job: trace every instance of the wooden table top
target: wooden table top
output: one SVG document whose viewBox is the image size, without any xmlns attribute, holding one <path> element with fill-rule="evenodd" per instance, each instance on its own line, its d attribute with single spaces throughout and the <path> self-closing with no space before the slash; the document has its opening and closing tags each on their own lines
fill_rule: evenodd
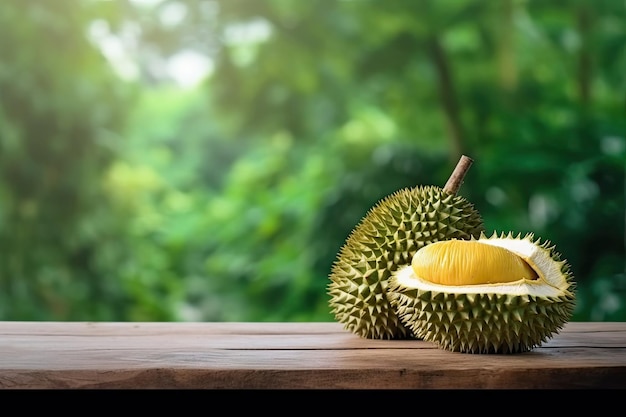
<svg viewBox="0 0 626 417">
<path fill-rule="evenodd" d="M 0 322 L 0 388 L 9 389 L 160 389 L 164 388 L 195 389 L 461 389 L 626 388 L 626 322 L 572 322 L 546 343 L 529 352 L 509 355 L 484 355 L 450 352 L 439 349 L 432 343 L 416 340 L 389 341 L 363 339 L 347 331 L 338 323 L 258 323 L 124 322 Z"/>
</svg>

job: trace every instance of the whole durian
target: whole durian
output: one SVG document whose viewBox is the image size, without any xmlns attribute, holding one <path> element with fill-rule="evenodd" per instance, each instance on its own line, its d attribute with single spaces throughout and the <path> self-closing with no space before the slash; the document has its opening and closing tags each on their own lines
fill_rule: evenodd
<svg viewBox="0 0 626 417">
<path fill-rule="evenodd" d="M 483 233 L 479 238 L 466 241 L 454 240 L 432 244 L 421 249 L 413 256 L 412 263 L 400 269 L 389 279 L 388 296 L 402 323 L 423 340 L 433 342 L 445 350 L 468 353 L 515 353 L 528 351 L 548 340 L 570 319 L 575 305 L 575 282 L 569 265 L 548 241 L 542 243 L 530 233 L 523 237 L 495 233 L 488 239 Z"/>
<path fill-rule="evenodd" d="M 330 282 L 327 288 L 330 299 L 331 311 L 337 321 L 344 324 L 345 328 L 362 337 L 374 339 L 397 339 L 414 338 L 413 333 L 399 319 L 387 296 L 388 280 L 397 269 L 409 264 L 417 250 L 434 242 L 449 239 L 468 239 L 479 236 L 484 230 L 483 221 L 479 213 L 469 201 L 456 194 L 469 167 L 473 161 L 466 156 L 462 156 L 445 187 L 428 185 L 402 189 L 384 198 L 371 208 L 349 235 L 339 252 L 329 275 Z"/>
</svg>

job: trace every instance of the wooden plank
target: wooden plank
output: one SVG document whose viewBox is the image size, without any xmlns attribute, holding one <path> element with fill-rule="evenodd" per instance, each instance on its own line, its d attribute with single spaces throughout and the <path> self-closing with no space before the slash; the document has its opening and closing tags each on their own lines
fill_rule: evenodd
<svg viewBox="0 0 626 417">
<path fill-rule="evenodd" d="M 416 340 L 392 341 L 362 339 L 345 330 L 337 323 L 94 323 L 72 322 L 0 322 L 0 388 L 292 388 L 376 388 L 380 389 L 417 388 L 626 388 L 626 323 L 568 323 L 563 330 L 542 346 L 526 353 L 513 355 L 471 355 L 444 351 L 427 342 Z"/>
</svg>

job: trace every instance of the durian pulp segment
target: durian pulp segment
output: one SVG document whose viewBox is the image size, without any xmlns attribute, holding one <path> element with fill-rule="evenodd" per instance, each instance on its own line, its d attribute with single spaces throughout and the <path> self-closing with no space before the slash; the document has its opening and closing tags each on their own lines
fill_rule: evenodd
<svg viewBox="0 0 626 417">
<path fill-rule="evenodd" d="M 550 248 L 534 243 L 532 235 L 528 235 L 522 239 L 516 239 L 511 236 L 494 237 L 490 238 L 483 237 L 477 241 L 481 243 L 507 249 L 521 258 L 537 272 L 537 279 L 520 279 L 507 282 L 495 278 L 493 283 L 450 285 L 434 282 L 417 275 L 414 271 L 413 266 L 407 266 L 398 271 L 396 276 L 398 284 L 407 288 L 419 288 L 425 291 L 434 291 L 447 293 L 480 294 L 489 294 L 530 295 L 544 297 L 559 297 L 565 294 L 571 295 L 571 284 L 568 280 L 568 275 L 561 273 L 565 261 L 553 258 Z"/>
<path fill-rule="evenodd" d="M 533 280 L 538 279 L 538 274 L 527 262 L 513 252 L 500 246 L 487 244 L 474 240 L 470 241 L 453 239 L 434 243 L 426 246 L 417 251 L 412 260 L 412 268 L 416 275 L 433 283 L 448 285 L 469 285 L 505 283 L 521 280 Z"/>
</svg>

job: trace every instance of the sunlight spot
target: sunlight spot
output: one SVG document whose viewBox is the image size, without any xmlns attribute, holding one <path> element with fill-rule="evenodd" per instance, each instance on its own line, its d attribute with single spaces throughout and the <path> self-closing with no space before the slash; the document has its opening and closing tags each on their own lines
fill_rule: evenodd
<svg viewBox="0 0 626 417">
<path fill-rule="evenodd" d="M 190 50 L 186 50 L 178 53 L 169 58 L 167 62 L 167 70 L 170 75 L 180 87 L 187 88 L 192 88 L 196 86 L 201 82 L 212 72 L 214 65 L 213 61 L 205 55 Z"/>
</svg>

